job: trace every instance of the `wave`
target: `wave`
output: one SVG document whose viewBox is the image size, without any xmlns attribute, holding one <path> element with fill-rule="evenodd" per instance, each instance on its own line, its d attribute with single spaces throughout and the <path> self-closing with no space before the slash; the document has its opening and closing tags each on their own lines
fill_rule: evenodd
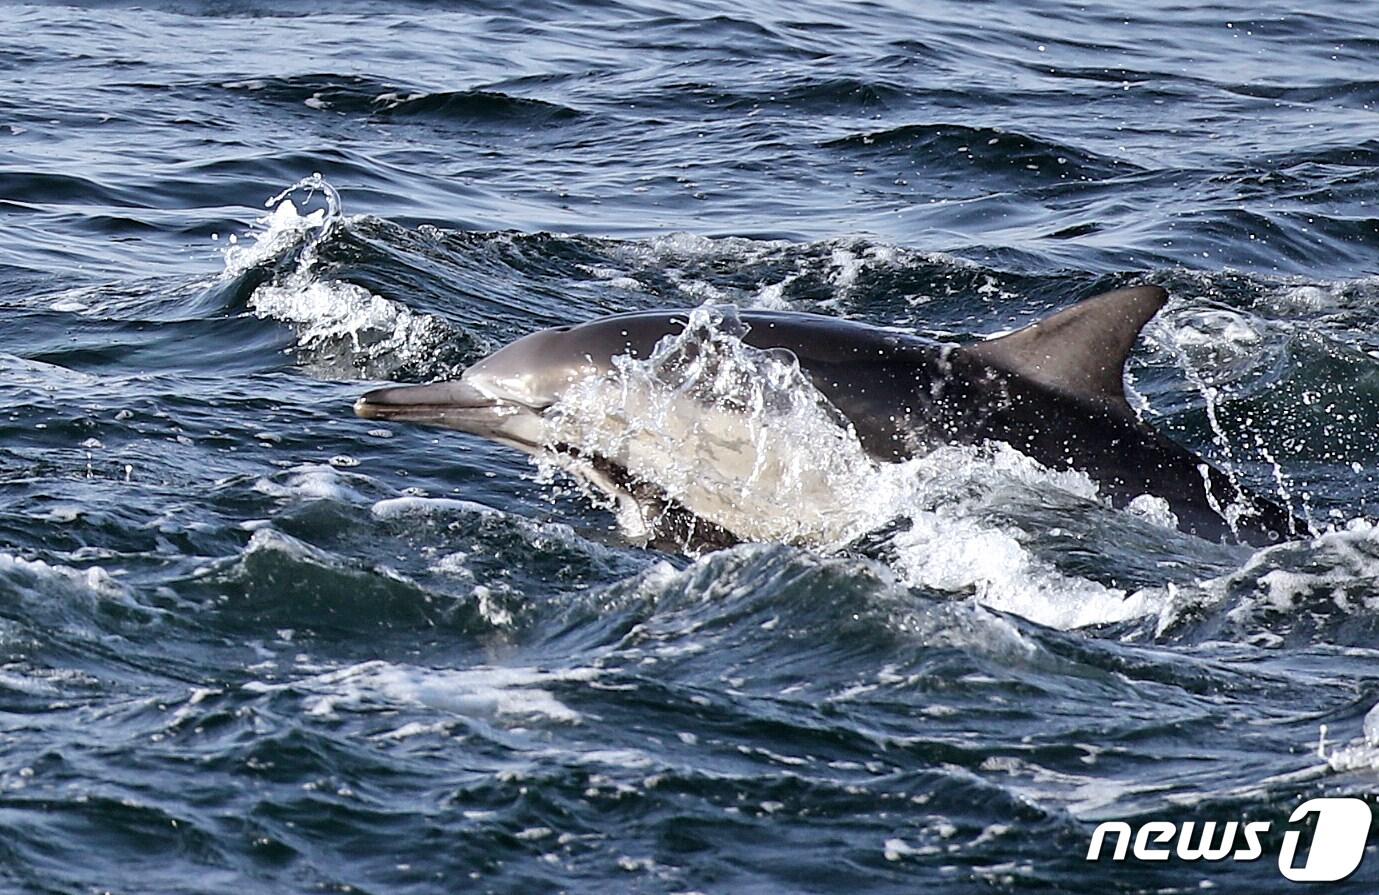
<svg viewBox="0 0 1379 895">
<path fill-rule="evenodd" d="M 244 623 L 263 612 L 289 627 L 342 626 L 401 630 L 436 627 L 473 636 L 519 633 L 540 616 L 539 596 L 555 597 L 594 581 L 620 578 L 645 564 L 638 552 L 597 543 L 564 523 L 537 521 L 472 500 L 429 496 L 416 486 L 401 494 L 361 471 L 357 459 L 339 454 L 329 462 L 295 465 L 252 480 L 256 518 L 242 524 L 251 536 L 241 549 L 193 577 L 173 585 L 201 595 L 211 586 L 230 587 L 234 598 L 223 601 L 229 625 Z M 349 557 L 369 554 L 386 544 L 393 558 L 385 563 L 363 564 Z M 226 483 L 230 493 L 237 493 L 247 482 Z M 291 581 L 286 593 L 278 586 Z"/>
<path fill-rule="evenodd" d="M 1239 569 L 1175 592 L 1172 611 L 1165 614 L 1159 634 L 1175 640 L 1230 639 L 1272 648 L 1319 642 L 1368 648 L 1379 632 L 1379 528 L 1368 520 L 1356 519 L 1314 538 L 1273 547 L 1257 553 Z"/>
<path fill-rule="evenodd" d="M 1324 103 L 1332 107 L 1370 109 L 1379 99 L 1379 80 L 1367 79 L 1335 79 L 1324 83 L 1298 84 L 1243 83 L 1223 85 L 1223 89 L 1237 95 L 1302 104 Z"/>
<path fill-rule="evenodd" d="M 901 84 L 879 79 L 801 77 L 788 84 L 767 91 L 753 90 L 748 84 L 729 89 L 718 83 L 690 81 L 674 81 L 656 84 L 654 90 L 643 90 L 634 95 L 638 104 L 662 110 L 681 109 L 686 103 L 705 104 L 717 110 L 736 110 L 789 109 L 796 113 L 837 114 L 846 112 L 877 113 L 905 108 L 914 104 L 914 92 Z"/>
<path fill-rule="evenodd" d="M 931 166 L 947 173 L 973 171 L 1013 182 L 1038 182 L 1068 180 L 1097 180 L 1143 172 L 1143 167 L 1123 159 L 1102 155 L 1034 135 L 986 127 L 975 127 L 959 124 L 910 124 L 878 131 L 852 134 L 827 141 L 824 146 L 873 163 L 903 159 L 921 166 Z"/>
<path fill-rule="evenodd" d="M 587 114 L 564 105 L 539 99 L 510 95 L 500 91 L 479 88 L 451 91 L 432 91 L 414 88 L 360 75 L 303 74 L 294 76 L 256 78 L 222 83 L 221 88 L 236 93 L 243 93 L 264 101 L 303 107 L 310 110 L 368 116 L 384 120 L 422 120 L 430 122 L 506 128 L 548 126 L 585 119 Z"/>
<path fill-rule="evenodd" d="M 379 296 L 358 284 L 333 278 L 319 271 L 320 248 L 336 231 L 349 226 L 341 214 L 337 193 L 316 174 L 269 200 L 274 212 L 261 218 L 243 245 L 236 244 L 226 249 L 224 279 L 233 282 L 262 269 L 267 272 L 257 277 L 245 304 L 256 315 L 293 324 L 297 330 L 297 347 L 301 360 L 320 375 L 381 379 L 395 377 L 439 375 L 459 369 L 449 358 L 470 347 L 463 335 L 437 316 L 414 312 L 407 304 Z M 304 215 L 289 195 L 300 189 L 323 194 L 326 205 Z"/>
<path fill-rule="evenodd" d="M 65 204 L 129 208 L 148 207 L 141 201 L 138 193 L 109 185 L 89 177 L 67 173 L 7 169 L 0 172 L 0 196 L 5 197 L 1 204 L 9 212 L 40 211 L 44 206 Z"/>
</svg>

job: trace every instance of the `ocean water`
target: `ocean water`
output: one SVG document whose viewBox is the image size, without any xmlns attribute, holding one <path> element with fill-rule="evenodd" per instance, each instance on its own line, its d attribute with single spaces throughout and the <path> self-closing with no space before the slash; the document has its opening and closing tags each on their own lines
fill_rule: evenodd
<svg viewBox="0 0 1379 895">
<path fill-rule="evenodd" d="M 820 2 L 228 2 L 4 6 L 0 22 L 0 889 L 17 892 L 1096 892 L 1277 891 L 1287 818 L 1304 800 L 1379 792 L 1379 117 L 1376 4 Z M 889 509 L 842 540 L 751 543 L 691 557 L 640 548 L 569 481 L 470 435 L 356 420 L 350 404 L 375 382 L 444 378 L 524 332 L 613 312 L 714 302 L 822 312 L 960 341 L 1011 329 L 1096 291 L 1145 281 L 1173 295 L 1131 356 L 1131 397 L 1147 421 L 1297 510 L 1299 537 L 1268 549 L 1206 543 L 1174 531 L 1153 502 L 1113 512 L 1083 476 L 1048 472 L 1007 448 L 943 449 L 877 481 L 827 469 Z M 1270 821 L 1260 860 L 1085 860 L 1098 823 Z M 1379 866 L 1373 847 L 1353 876 L 1319 891 L 1374 892 Z M 809 442 L 787 424 L 780 443 Z"/>
</svg>

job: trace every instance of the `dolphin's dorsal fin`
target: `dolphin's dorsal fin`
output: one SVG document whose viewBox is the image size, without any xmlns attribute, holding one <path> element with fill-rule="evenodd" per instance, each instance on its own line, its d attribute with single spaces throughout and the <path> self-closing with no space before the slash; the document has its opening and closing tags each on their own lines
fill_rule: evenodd
<svg viewBox="0 0 1379 895">
<path fill-rule="evenodd" d="M 1167 301 L 1167 292 L 1156 286 L 1142 286 L 1117 290 L 1097 295 L 1010 334 L 961 348 L 964 353 L 991 367 L 1013 373 L 1047 387 L 1072 396 L 1107 404 L 1130 413 L 1123 380 L 1125 363 L 1141 329 Z"/>
</svg>

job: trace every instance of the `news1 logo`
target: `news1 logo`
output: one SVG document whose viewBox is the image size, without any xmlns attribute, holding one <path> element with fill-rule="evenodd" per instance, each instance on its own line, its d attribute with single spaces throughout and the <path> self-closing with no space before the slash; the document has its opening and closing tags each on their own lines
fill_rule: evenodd
<svg viewBox="0 0 1379 895">
<path fill-rule="evenodd" d="M 1149 821 L 1135 829 L 1127 822 L 1104 822 L 1095 828 L 1085 860 L 1100 861 L 1107 842 L 1114 836 L 1110 859 L 1121 862 L 1131 855 L 1142 862 L 1167 861 L 1176 856 L 1180 861 L 1254 861 L 1265 854 L 1260 838 L 1273 828 L 1270 820 L 1239 823 Z M 1278 870 L 1288 880 L 1300 882 L 1333 882 L 1345 879 L 1361 865 L 1373 818 L 1369 804 L 1360 798 L 1314 798 L 1303 803 L 1292 812 L 1287 824 L 1294 827 L 1315 814 L 1315 827 L 1302 864 L 1297 866 L 1303 833 L 1298 829 L 1286 830 L 1278 857 Z"/>
</svg>

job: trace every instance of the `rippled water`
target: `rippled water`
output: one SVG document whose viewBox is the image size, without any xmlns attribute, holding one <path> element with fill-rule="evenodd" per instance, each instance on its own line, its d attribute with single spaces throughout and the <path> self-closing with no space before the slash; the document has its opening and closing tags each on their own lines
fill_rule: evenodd
<svg viewBox="0 0 1379 895">
<path fill-rule="evenodd" d="M 1374 5 L 965 3 L 415 4 L 360 3 L 7 6 L 0 22 L 0 398 L 0 882 L 15 892 L 574 891 L 708 892 L 1276 890 L 1283 822 L 1306 797 L 1372 795 L 1378 766 L 1379 616 L 1379 261 Z M 824 312 L 957 340 L 1008 329 L 1100 289 L 1147 280 L 1173 293 L 1131 358 L 1132 398 L 1151 423 L 1297 509 L 1311 533 L 1267 550 L 1206 543 L 1101 504 L 1084 477 L 1046 472 L 1008 449 L 943 449 L 906 471 L 907 521 L 828 548 L 753 543 L 692 558 L 636 548 L 566 480 L 548 480 L 517 453 L 458 433 L 370 424 L 349 411 L 368 381 L 442 378 L 522 333 L 614 311 L 720 302 Z M 1260 862 L 1085 862 L 1099 821 L 1272 820 Z M 1373 891 L 1379 858 L 1371 852 L 1356 875 L 1326 891 Z"/>
</svg>

